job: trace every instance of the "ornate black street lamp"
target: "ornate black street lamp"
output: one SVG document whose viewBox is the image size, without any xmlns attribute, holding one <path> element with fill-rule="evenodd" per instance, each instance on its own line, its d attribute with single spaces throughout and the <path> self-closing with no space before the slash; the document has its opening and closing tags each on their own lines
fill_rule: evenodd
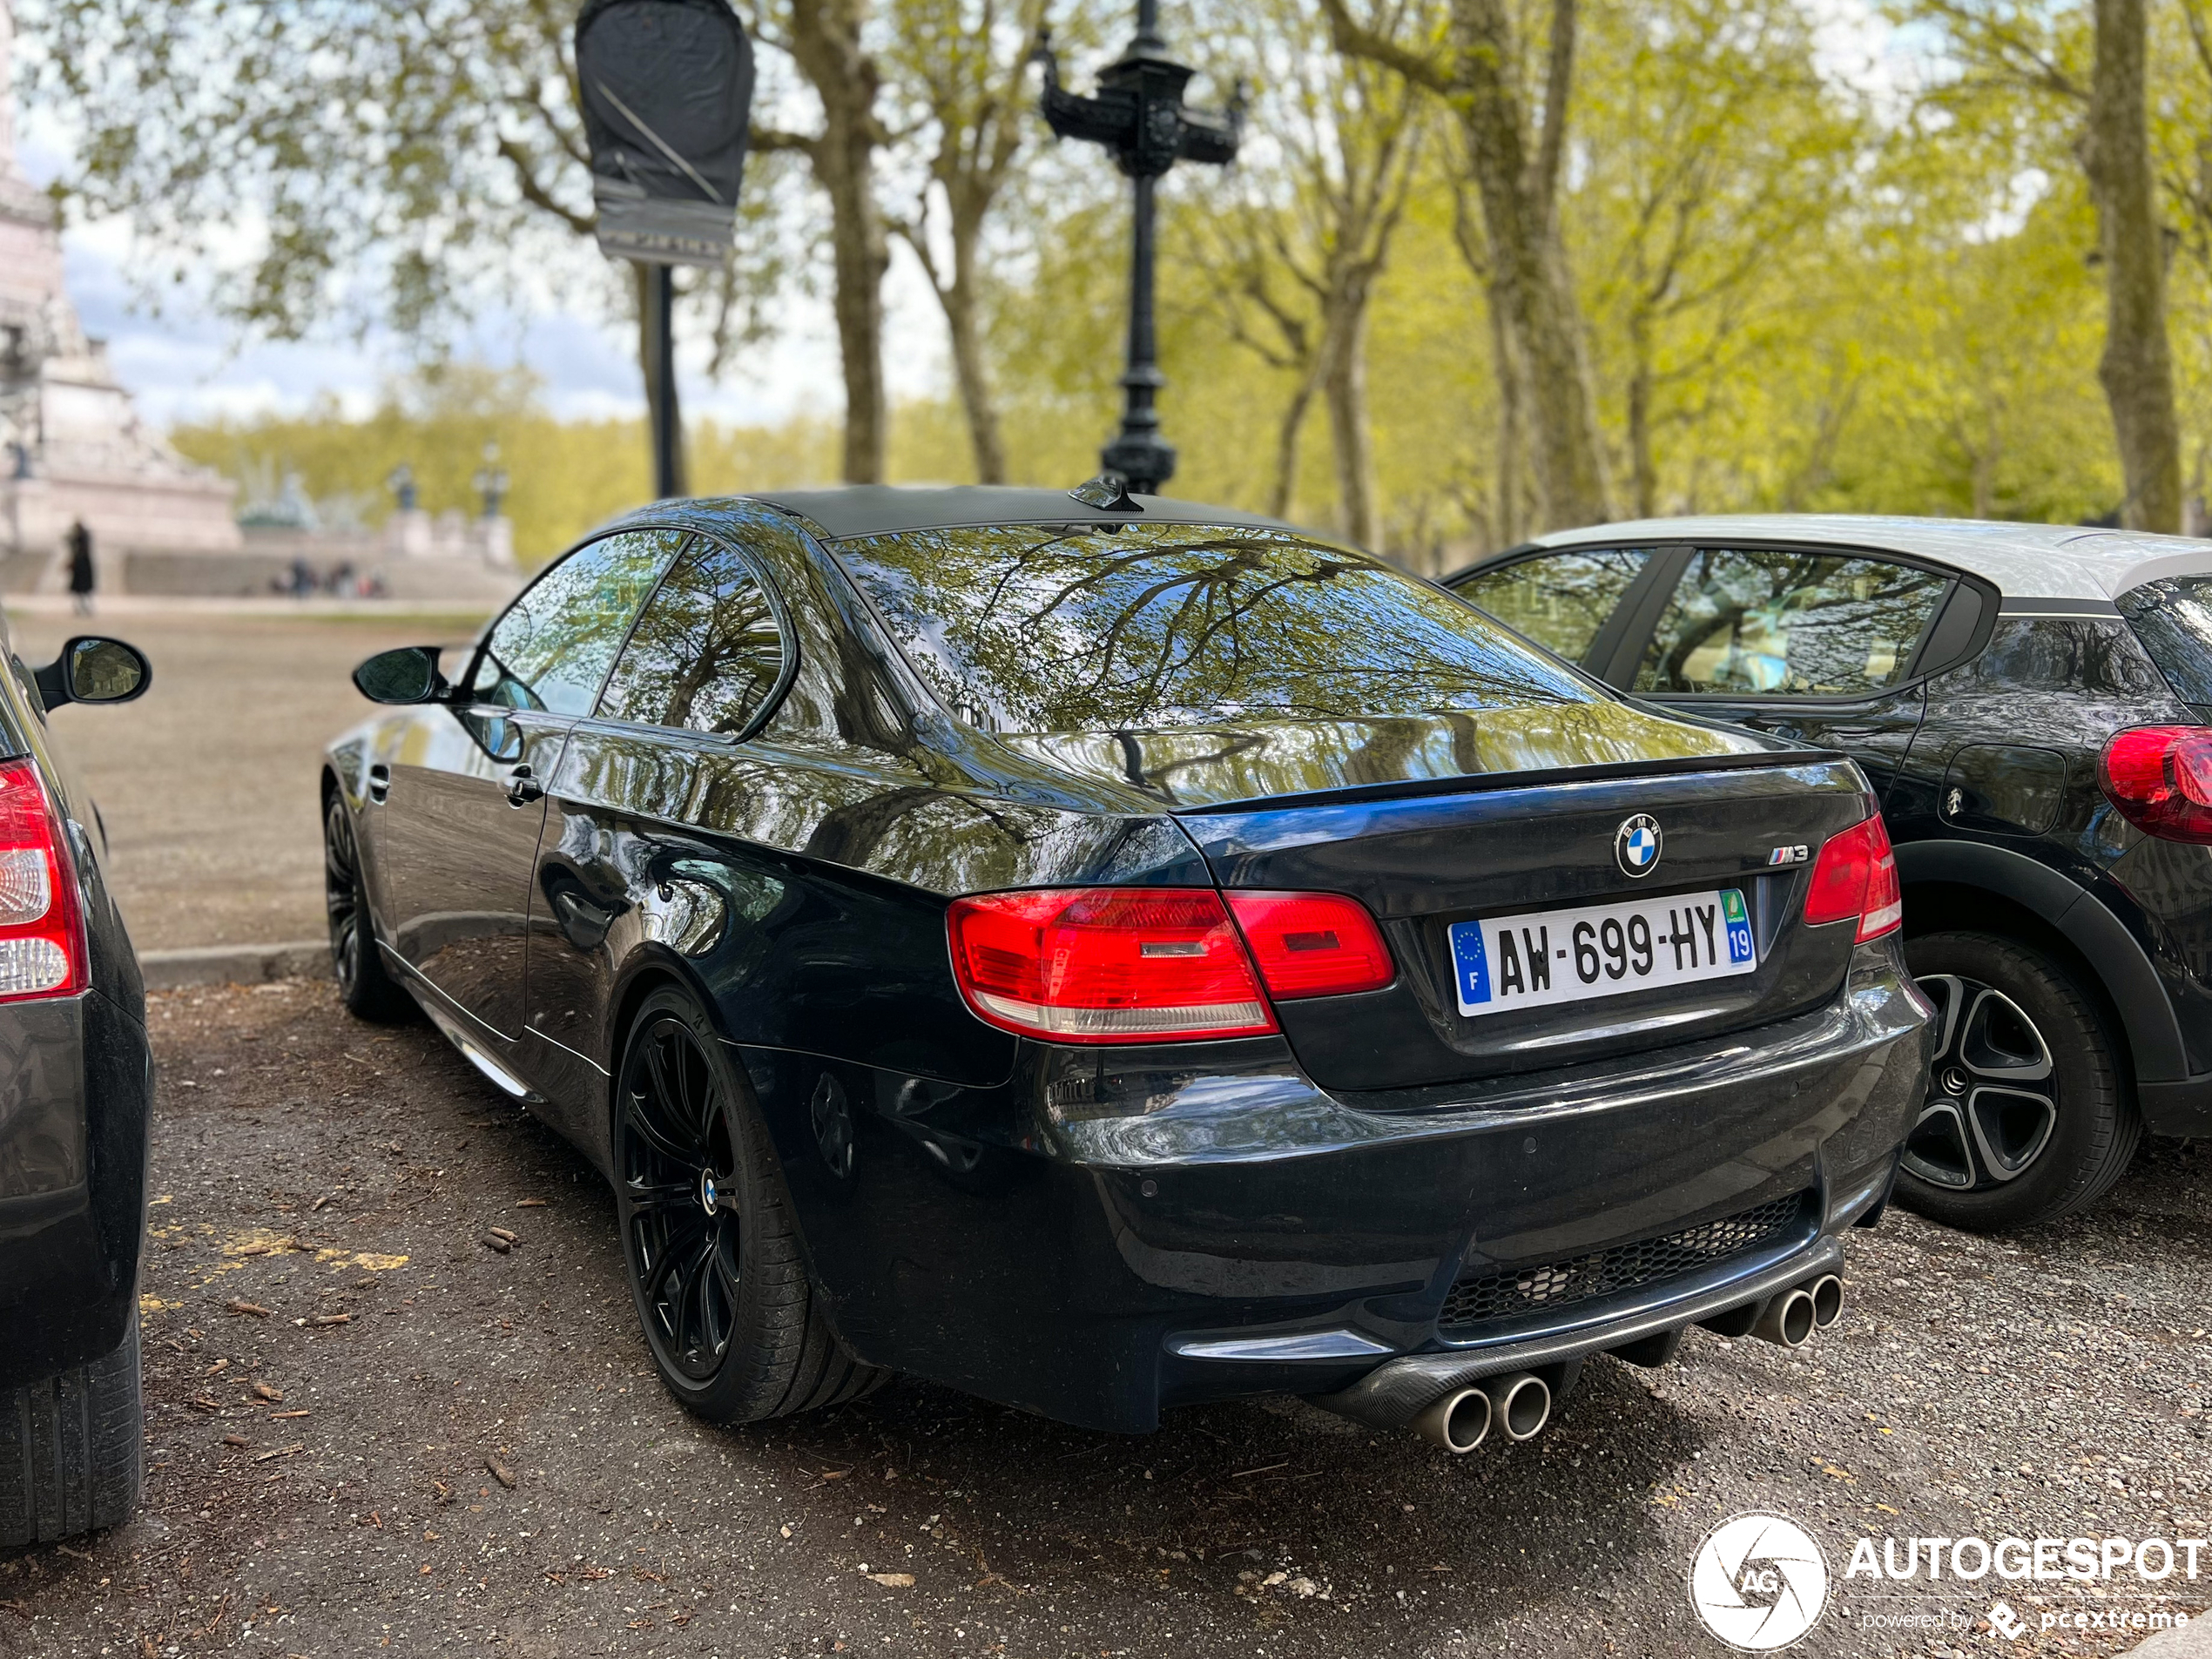
<svg viewBox="0 0 2212 1659">
<path fill-rule="evenodd" d="M 1225 165 L 1238 154 L 1244 115 L 1242 88 L 1224 112 L 1201 111 L 1184 105 L 1182 93 L 1196 71 L 1169 57 L 1159 30 L 1157 0 L 1139 0 L 1136 35 L 1121 57 L 1100 73 L 1096 95 L 1087 98 L 1063 91 L 1048 32 L 1041 30 L 1035 53 L 1046 69 L 1042 112 L 1056 137 L 1081 138 L 1104 146 L 1134 185 L 1131 277 L 1124 411 L 1120 434 L 1101 452 L 1103 469 L 1121 478 L 1131 492 L 1155 493 L 1174 475 L 1177 451 L 1160 436 L 1156 397 L 1164 381 L 1157 367 L 1154 313 L 1155 184 L 1179 158 Z"/>
</svg>

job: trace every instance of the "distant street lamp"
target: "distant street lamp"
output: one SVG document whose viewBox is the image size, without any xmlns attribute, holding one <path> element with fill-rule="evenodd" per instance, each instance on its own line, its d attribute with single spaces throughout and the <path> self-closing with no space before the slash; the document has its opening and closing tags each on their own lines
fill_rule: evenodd
<svg viewBox="0 0 2212 1659">
<path fill-rule="evenodd" d="M 1155 182 L 1181 159 L 1226 165 L 1238 155 L 1244 111 L 1241 84 L 1225 112 L 1202 111 L 1184 105 L 1182 93 L 1196 70 L 1170 58 L 1158 27 L 1158 0 L 1138 0 L 1136 34 L 1121 57 L 1100 72 L 1096 94 L 1087 98 L 1063 91 L 1048 31 L 1041 29 L 1035 53 L 1046 71 L 1041 112 L 1056 137 L 1080 138 L 1105 147 L 1134 185 L 1131 273 L 1124 410 L 1120 434 L 1101 451 L 1103 469 L 1122 479 L 1131 492 L 1155 493 L 1174 475 L 1177 451 L 1160 436 L 1156 397 L 1165 379 L 1157 368 L 1155 320 Z"/>
<path fill-rule="evenodd" d="M 482 498 L 482 518 L 488 521 L 498 518 L 510 482 L 509 472 L 496 466 L 501 454 L 497 442 L 489 441 L 483 445 L 482 455 L 484 464 L 472 475 L 472 487 Z"/>
</svg>

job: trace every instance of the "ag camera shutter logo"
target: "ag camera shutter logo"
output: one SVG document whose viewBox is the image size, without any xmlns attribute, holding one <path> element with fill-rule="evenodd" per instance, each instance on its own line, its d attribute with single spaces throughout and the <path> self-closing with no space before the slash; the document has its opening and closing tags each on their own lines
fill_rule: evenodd
<svg viewBox="0 0 2212 1659">
<path fill-rule="evenodd" d="M 1752 1653 L 1776 1650 L 1792 1645 L 1811 1631 L 1825 1609 L 1829 1575 L 1818 1544 L 1806 1531 L 1784 1516 L 1756 1512 L 1736 1516 L 1707 1533 L 1694 1555 L 1687 1580 L 1690 1603 L 1710 1632 L 1732 1648 Z"/>
</svg>

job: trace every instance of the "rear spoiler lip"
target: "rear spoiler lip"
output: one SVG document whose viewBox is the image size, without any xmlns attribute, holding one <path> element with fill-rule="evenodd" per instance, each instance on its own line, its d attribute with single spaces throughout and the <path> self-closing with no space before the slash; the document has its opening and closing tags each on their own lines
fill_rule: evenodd
<svg viewBox="0 0 2212 1659">
<path fill-rule="evenodd" d="M 1296 792 L 1170 809 L 1170 817 L 1250 816 L 1258 813 L 1659 776 L 1759 769 L 1786 770 L 1851 763 L 1851 756 L 1833 749 L 1807 747 L 1744 753 L 1664 758 L 1541 770 L 1462 775 L 1450 778 L 1413 779 Z"/>
</svg>

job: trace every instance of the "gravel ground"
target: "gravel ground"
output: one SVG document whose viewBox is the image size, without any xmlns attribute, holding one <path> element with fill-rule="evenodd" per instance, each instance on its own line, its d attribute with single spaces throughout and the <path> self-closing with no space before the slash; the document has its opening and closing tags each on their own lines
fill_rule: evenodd
<svg viewBox="0 0 2212 1659">
<path fill-rule="evenodd" d="M 138 949 L 275 942 L 321 937 L 320 832 L 315 784 L 323 745 L 372 711 L 347 678 L 359 659 L 395 644 L 467 639 L 479 624 L 464 616 L 239 614 L 134 601 L 111 603 L 91 621 L 11 605 L 9 623 L 19 652 L 33 664 L 50 660 L 68 636 L 102 631 L 136 644 L 154 664 L 154 685 L 140 700 L 119 708 L 64 706 L 52 720 L 89 784 L 109 832 L 108 872 Z"/>
<path fill-rule="evenodd" d="M 0 1559 L 0 1652 L 61 1656 L 486 1651 L 523 1655 L 1358 1655 L 1722 1654 L 1688 1609 L 1683 1575 L 1700 1536 L 1720 1519 L 1754 1507 L 1796 1517 L 1817 1536 L 1838 1575 L 1858 1534 L 2206 1534 L 2212 1502 L 2212 1366 L 2204 1344 L 2212 1224 L 2212 1152 L 2159 1142 L 2095 1214 L 2009 1242 L 1980 1241 L 1901 1217 L 1853 1239 L 1845 1322 L 1804 1353 L 1693 1332 L 1680 1365 L 1653 1373 L 1595 1360 L 1550 1430 L 1532 1443 L 1456 1460 L 1282 1400 L 1185 1410 L 1139 1440 L 1070 1430 L 932 1386 L 903 1382 L 838 1412 L 748 1429 L 711 1430 L 683 1416 L 649 1373 L 624 1282 L 608 1195 L 576 1153 L 500 1100 L 423 1025 L 380 1031 L 347 1022 L 320 984 L 169 993 L 152 1005 L 162 1080 L 145 1312 L 150 1475 L 145 1517 L 108 1536 Z M 1905 1636 L 1864 1624 L 1867 1612 L 1986 1613 L 1994 1588 L 1839 1580 L 1807 1654 L 2114 1653 L 2133 1639 L 2114 1634 Z M 2131 1586 L 2106 1600 L 2070 1583 L 2008 1597 L 2022 1614 L 2156 1605 Z M 505 1254 L 480 1243 L 493 1225 L 519 1235 Z M 2205 1580 L 2174 1606 L 2212 1602 Z"/>
</svg>

